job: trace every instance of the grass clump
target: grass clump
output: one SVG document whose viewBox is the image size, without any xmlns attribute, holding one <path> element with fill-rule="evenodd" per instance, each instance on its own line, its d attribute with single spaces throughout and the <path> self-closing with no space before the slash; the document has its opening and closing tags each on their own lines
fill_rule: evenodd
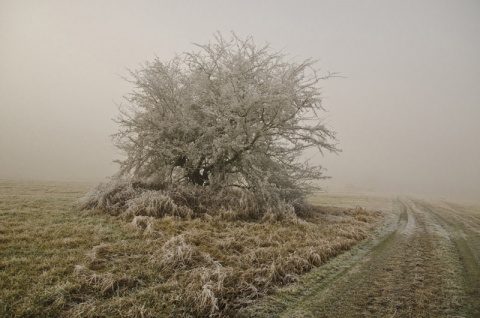
<svg viewBox="0 0 480 318">
<path fill-rule="evenodd" d="M 194 212 L 189 208 L 185 206 L 178 206 L 170 197 L 165 195 L 160 191 L 147 190 L 142 192 L 137 196 L 127 201 L 127 208 L 125 211 L 125 215 L 130 216 L 144 216 L 161 217 L 169 215 L 185 219 L 191 218 Z"/>
<path fill-rule="evenodd" d="M 183 184 L 174 186 L 155 181 L 135 181 L 114 178 L 109 182 L 100 184 L 92 189 L 82 198 L 78 202 L 78 207 L 82 210 L 90 210 L 97 209 L 113 215 L 120 215 L 130 218 L 137 215 L 157 217 L 171 216 L 186 219 L 202 217 L 206 214 L 214 214 L 218 217 L 225 217 L 230 220 L 266 220 L 277 221 L 294 218 L 309 209 L 309 205 L 301 199 L 287 201 L 275 192 L 269 191 L 254 191 L 235 187 L 227 188 L 220 188 L 206 187 Z"/>
</svg>

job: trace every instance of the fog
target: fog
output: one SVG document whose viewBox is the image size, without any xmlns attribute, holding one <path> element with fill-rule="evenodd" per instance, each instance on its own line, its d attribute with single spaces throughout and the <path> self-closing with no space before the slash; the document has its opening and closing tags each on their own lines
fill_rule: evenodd
<svg viewBox="0 0 480 318">
<path fill-rule="evenodd" d="M 226 35 L 232 30 L 242 37 L 250 35 L 259 43 L 268 41 L 274 49 L 283 51 L 293 58 L 315 58 L 324 71 L 338 72 L 343 76 L 321 82 L 328 125 L 337 133 L 341 154 L 314 155 L 312 161 L 323 165 L 332 179 L 320 183 L 327 190 L 353 190 L 446 195 L 480 196 L 480 1 L 466 1 L 213 1 L 34 1 L 0 0 L 0 178 L 52 180 L 102 180 L 116 172 L 117 166 L 111 162 L 119 156 L 109 137 L 118 129 L 112 120 L 118 113 L 116 105 L 133 87 L 120 77 L 129 75 L 125 68 L 136 69 L 143 62 L 157 57 L 167 61 L 177 53 L 194 50 L 192 43 L 206 43 L 217 30 Z"/>
</svg>

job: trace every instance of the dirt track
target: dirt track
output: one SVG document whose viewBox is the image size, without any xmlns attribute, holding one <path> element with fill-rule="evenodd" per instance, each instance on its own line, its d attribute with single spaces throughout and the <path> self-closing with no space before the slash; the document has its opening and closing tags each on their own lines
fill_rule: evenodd
<svg viewBox="0 0 480 318">
<path fill-rule="evenodd" d="M 255 305 L 247 312 L 247 316 L 273 317 L 480 317 L 480 212 L 478 208 L 439 202 L 434 203 L 406 198 L 395 199 L 393 213 L 375 238 L 306 276 L 300 284 L 280 292 L 276 295 Z"/>
</svg>

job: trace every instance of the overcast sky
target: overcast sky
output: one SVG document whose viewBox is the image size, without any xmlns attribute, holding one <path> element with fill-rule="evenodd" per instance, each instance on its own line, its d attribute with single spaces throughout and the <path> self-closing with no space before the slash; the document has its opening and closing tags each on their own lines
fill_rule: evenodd
<svg viewBox="0 0 480 318">
<path fill-rule="evenodd" d="M 343 78 L 335 78 L 321 83 L 330 128 L 338 132 L 339 147 L 344 151 L 338 155 L 315 156 L 314 160 L 324 166 L 332 179 L 322 184 L 331 189 L 354 188 L 402 193 L 480 196 L 480 0 L 444 1 L 358 1 L 204 1 L 43 1 L 0 0 L 0 178 L 67 180 L 101 180 L 117 171 L 117 166 L 112 162 L 118 155 L 109 138 L 118 128 L 111 119 L 117 115 L 116 103 L 122 102 L 122 96 L 133 88 L 120 78 L 127 75 L 126 68 L 135 69 L 143 62 L 158 57 L 167 61 L 177 53 L 194 50 L 192 43 L 207 43 L 218 30 L 227 35 L 232 30 L 242 38 L 251 34 L 257 43 L 269 42 L 272 48 L 299 59 L 316 58 L 322 70 L 342 73 Z"/>
</svg>

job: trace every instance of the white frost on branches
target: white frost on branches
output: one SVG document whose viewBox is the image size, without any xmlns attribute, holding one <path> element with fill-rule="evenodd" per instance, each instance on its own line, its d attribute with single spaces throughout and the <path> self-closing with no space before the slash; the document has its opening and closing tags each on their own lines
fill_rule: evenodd
<svg viewBox="0 0 480 318">
<path fill-rule="evenodd" d="M 194 53 L 185 53 L 168 62 L 161 62 L 158 58 L 151 63 L 147 62 L 141 70 L 131 72 L 136 90 L 126 98 L 129 103 L 129 107 L 121 107 L 122 115 L 117 119 L 122 129 L 115 136 L 116 144 L 126 155 L 126 159 L 120 162 L 122 175 L 130 175 L 137 178 L 156 177 L 171 183 L 185 183 L 223 187 L 240 187 L 250 189 L 273 189 L 298 192 L 309 189 L 306 181 L 322 178 L 321 167 L 311 166 L 299 160 L 305 149 L 315 147 L 320 151 L 326 150 L 335 152 L 334 133 L 325 126 L 320 116 L 323 111 L 318 83 L 322 78 L 318 77 L 314 68 L 314 61 L 308 60 L 298 63 L 286 60 L 283 54 L 271 52 L 269 45 L 257 46 L 251 37 L 243 40 L 234 35 L 228 42 L 221 35 L 217 35 L 214 42 L 204 45 L 196 45 L 202 50 Z"/>
<path fill-rule="evenodd" d="M 140 70 L 130 72 L 135 90 L 126 97 L 128 104 L 119 106 L 121 114 L 117 119 L 121 129 L 114 136 L 115 144 L 125 155 L 125 159 L 119 161 L 120 169 L 117 178 L 161 183 L 163 188 L 186 186 L 198 186 L 227 192 L 231 189 L 254 193 L 265 202 L 271 202 L 273 197 L 285 202 L 293 202 L 301 198 L 313 188 L 310 181 L 324 178 L 321 166 L 312 166 L 302 159 L 303 152 L 309 148 L 336 152 L 335 134 L 327 128 L 321 117 L 323 110 L 318 82 L 330 76 L 319 77 L 314 67 L 315 61 L 309 59 L 302 62 L 288 61 L 283 53 L 272 52 L 268 44 L 257 46 L 251 38 L 241 39 L 234 34 L 227 40 L 218 33 L 211 44 L 197 45 L 200 51 L 178 55 L 169 62 L 163 62 L 158 59 L 144 64 Z"/>
</svg>

